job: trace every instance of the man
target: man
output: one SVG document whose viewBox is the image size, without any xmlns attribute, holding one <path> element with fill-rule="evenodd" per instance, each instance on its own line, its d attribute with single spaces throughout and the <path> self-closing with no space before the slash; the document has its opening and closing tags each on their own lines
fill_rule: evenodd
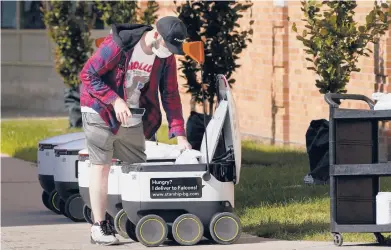
<svg viewBox="0 0 391 250">
<path fill-rule="evenodd" d="M 133 163 L 146 161 L 145 148 L 145 138 L 151 139 L 161 125 L 161 116 L 158 92 L 160 91 L 163 108 L 165 109 L 169 126 L 169 138 L 176 137 L 179 145 L 183 148 L 192 148 L 186 138 L 180 97 L 178 89 L 176 61 L 174 54 L 183 55 L 182 44 L 187 35 L 186 27 L 178 18 L 169 16 L 159 19 L 155 29 L 148 25 L 138 24 L 127 24 L 113 25 L 111 34 L 107 36 L 97 50 L 86 63 L 80 74 L 81 82 L 80 95 L 83 126 L 85 132 L 90 161 L 92 165 L 90 179 L 90 194 L 91 206 L 95 221 L 91 228 L 91 242 L 96 244 L 111 245 L 119 242 L 113 232 L 113 226 L 105 218 L 108 180 L 108 176 L 112 158 L 116 158 L 126 162 Z M 132 116 L 129 108 L 146 108 L 143 118 Z"/>
</svg>

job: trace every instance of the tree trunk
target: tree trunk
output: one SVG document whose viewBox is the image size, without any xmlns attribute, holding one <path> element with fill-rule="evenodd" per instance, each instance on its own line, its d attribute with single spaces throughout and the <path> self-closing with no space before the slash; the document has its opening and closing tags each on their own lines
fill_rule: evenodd
<svg viewBox="0 0 391 250">
<path fill-rule="evenodd" d="M 213 99 L 211 100 L 209 100 L 209 115 L 213 115 L 213 110 L 214 112 L 213 107 L 214 109 L 214 104 Z"/>
<path fill-rule="evenodd" d="M 65 107 L 68 111 L 69 117 L 69 126 L 72 128 L 78 128 L 82 127 L 82 119 L 80 106 L 80 102 L 79 85 L 77 86 L 73 86 L 65 88 L 64 95 L 64 99 Z"/>
<path fill-rule="evenodd" d="M 191 113 L 192 111 L 196 111 L 196 103 L 195 98 L 196 97 L 192 96 L 190 102 L 190 107 L 191 111 L 190 109 Z"/>
</svg>

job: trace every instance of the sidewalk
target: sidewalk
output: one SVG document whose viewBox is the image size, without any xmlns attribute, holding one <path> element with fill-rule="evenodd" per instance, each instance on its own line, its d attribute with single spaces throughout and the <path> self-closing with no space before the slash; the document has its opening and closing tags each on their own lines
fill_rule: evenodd
<svg viewBox="0 0 391 250">
<path fill-rule="evenodd" d="M 89 224 L 85 223 L 75 223 L 63 216 L 55 214 L 44 207 L 41 201 L 41 194 L 42 190 L 38 182 L 36 168 L 33 164 L 20 160 L 1 155 L 1 187 L 2 191 L 1 198 L 1 232 L 2 236 L 1 243 L 1 249 L 5 250 L 12 249 L 26 249 L 41 250 L 54 249 L 58 250 L 85 249 L 127 249 L 131 250 L 142 249 L 148 249 L 142 245 L 128 240 L 121 239 L 121 245 L 107 247 L 103 247 L 90 244 L 89 231 Z M 198 246 L 191 246 L 201 250 L 205 250 L 232 249 L 237 250 L 241 249 L 252 250 L 285 250 L 314 249 L 318 250 L 335 249 L 340 249 L 332 244 L 331 237 L 329 242 L 287 241 L 276 240 L 261 238 L 243 234 L 239 242 L 233 245 L 221 246 L 223 245 L 213 245 L 207 241 L 202 241 Z M 378 245 L 361 245 L 344 243 L 343 248 L 345 245 L 349 249 L 362 249 L 364 250 L 379 249 Z M 179 250 L 192 247 L 179 246 L 168 241 L 163 247 L 168 250 Z"/>
</svg>

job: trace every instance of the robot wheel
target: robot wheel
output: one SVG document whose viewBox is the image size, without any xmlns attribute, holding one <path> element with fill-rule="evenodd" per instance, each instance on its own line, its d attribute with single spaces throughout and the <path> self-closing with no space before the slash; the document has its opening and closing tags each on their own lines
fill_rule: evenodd
<svg viewBox="0 0 391 250">
<path fill-rule="evenodd" d="M 84 204 L 83 209 L 83 216 L 84 218 L 88 223 L 92 225 L 93 224 L 92 211 L 86 204 Z"/>
<path fill-rule="evenodd" d="M 174 240 L 181 245 L 185 245 L 189 246 L 191 245 L 195 245 L 202 239 L 204 232 L 204 227 L 200 219 L 196 215 L 192 214 L 183 214 L 175 219 L 172 225 L 172 235 Z"/>
<path fill-rule="evenodd" d="M 42 201 L 43 203 L 46 208 L 50 209 L 49 204 L 49 193 L 44 190 L 43 190 L 41 198 L 42 198 Z"/>
<path fill-rule="evenodd" d="M 221 212 L 223 213 L 218 213 L 213 216 L 209 225 L 209 233 L 211 237 L 216 243 L 226 245 L 235 243 L 241 236 L 242 228 L 240 220 L 238 216 L 232 213 L 228 212 Z"/>
<path fill-rule="evenodd" d="M 48 203 L 50 210 L 51 210 L 57 214 L 64 214 L 65 203 L 60 197 L 60 196 L 56 190 L 53 190 L 49 195 L 48 199 Z"/>
<path fill-rule="evenodd" d="M 153 214 L 150 214 L 145 216 L 140 219 L 136 226 L 136 236 L 139 242 L 148 247 L 156 247 L 162 244 L 166 240 L 168 232 L 168 228 L 167 224 L 164 219 L 157 215 Z"/>
<path fill-rule="evenodd" d="M 138 242 L 138 239 L 136 233 L 136 226 L 128 219 L 126 220 L 125 229 L 127 234 L 129 238 L 136 242 Z"/>
<path fill-rule="evenodd" d="M 84 203 L 82 198 L 79 193 L 77 193 L 72 195 L 66 200 L 64 208 L 64 214 L 70 219 L 75 222 L 84 222 L 85 220 L 83 210 Z"/>
<path fill-rule="evenodd" d="M 130 238 L 129 237 L 128 233 L 126 231 L 126 224 L 128 219 L 125 211 L 123 210 L 125 209 L 121 209 L 115 216 L 114 221 L 114 226 L 117 233 L 122 237 L 126 239 Z"/>
<path fill-rule="evenodd" d="M 85 221 L 92 225 L 94 222 L 94 216 L 92 212 L 92 209 L 86 204 L 84 204 L 82 211 Z M 113 225 L 113 218 L 107 213 L 106 212 L 105 219 L 110 221 Z"/>
</svg>

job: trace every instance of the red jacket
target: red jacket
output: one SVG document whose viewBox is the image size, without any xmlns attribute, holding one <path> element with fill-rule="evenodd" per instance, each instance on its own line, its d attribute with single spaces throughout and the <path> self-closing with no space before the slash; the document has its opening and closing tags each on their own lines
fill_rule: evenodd
<svg viewBox="0 0 391 250">
<path fill-rule="evenodd" d="M 126 100 L 125 81 L 124 82 L 127 69 L 134 47 L 141 38 L 144 32 L 152 30 L 151 26 L 139 24 L 122 24 L 112 26 L 112 34 L 108 35 L 91 57 L 87 61 L 80 73 L 81 84 L 80 89 L 80 104 L 91 108 L 98 112 L 102 118 L 109 126 L 115 135 L 118 131 L 120 124 L 116 117 L 115 112 L 111 103 L 115 100 L 118 96 Z M 178 136 L 185 136 L 184 122 L 180 97 L 178 89 L 176 61 L 174 54 L 170 57 L 163 59 L 156 57 L 154 62 L 149 81 L 141 91 L 140 102 L 140 108 L 145 108 L 145 113 L 143 117 L 143 123 L 145 138 L 150 139 L 154 135 L 161 125 L 162 117 L 158 95 L 160 90 L 162 104 L 167 116 L 169 128 L 169 139 Z M 122 58 L 124 63 L 120 64 L 121 56 L 121 51 L 124 55 Z"/>
</svg>

